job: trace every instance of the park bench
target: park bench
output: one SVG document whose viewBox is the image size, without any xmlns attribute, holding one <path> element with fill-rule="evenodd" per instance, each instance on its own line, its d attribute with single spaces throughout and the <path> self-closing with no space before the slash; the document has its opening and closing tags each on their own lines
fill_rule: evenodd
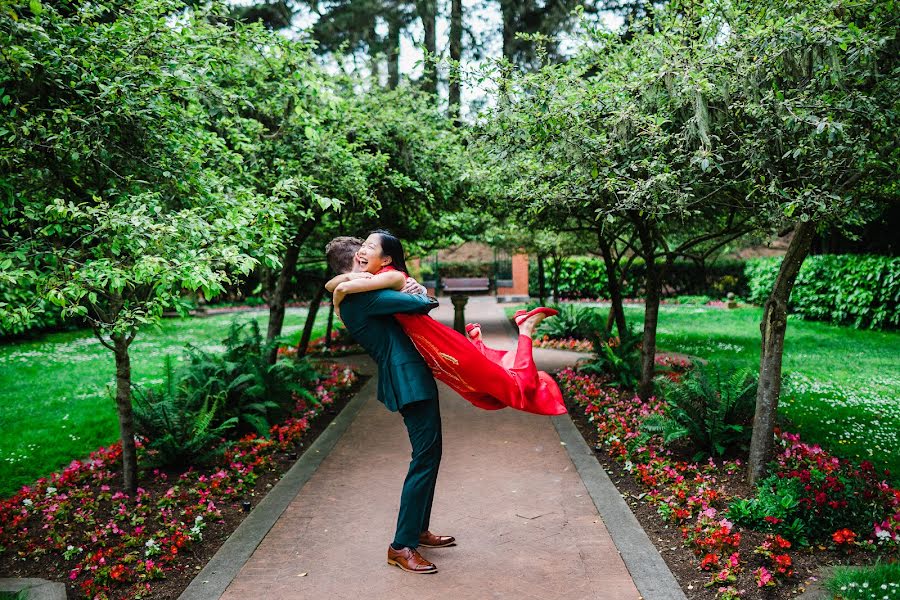
<svg viewBox="0 0 900 600">
<path fill-rule="evenodd" d="M 490 282 L 489 278 L 444 278 L 442 281 L 442 290 L 447 294 L 457 294 L 475 292 L 486 292 L 490 291 Z"/>
</svg>

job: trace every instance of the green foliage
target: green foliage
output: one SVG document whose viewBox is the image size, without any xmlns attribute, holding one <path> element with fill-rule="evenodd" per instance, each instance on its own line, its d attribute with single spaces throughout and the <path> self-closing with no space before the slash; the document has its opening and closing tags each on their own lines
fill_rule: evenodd
<svg viewBox="0 0 900 600">
<path fill-rule="evenodd" d="M 593 348 L 593 356 L 585 362 L 578 364 L 578 370 L 584 372 L 605 375 L 610 378 L 609 385 L 632 389 L 637 385 L 641 377 L 641 358 L 640 343 L 643 335 L 635 329 L 629 329 L 626 335 L 621 338 L 604 339 L 599 330 L 595 331 L 588 336 Z"/>
<path fill-rule="evenodd" d="M 183 467 L 208 464 L 221 455 L 222 445 L 218 443 L 227 432 L 237 424 L 237 418 L 219 419 L 224 397 L 209 395 L 202 399 L 178 385 L 170 356 L 165 359 L 165 383 L 157 388 L 135 386 L 133 397 L 136 433 L 147 438 L 148 464 L 164 467 Z"/>
<path fill-rule="evenodd" d="M 756 397 L 757 379 L 755 372 L 748 369 L 723 370 L 711 363 L 705 366 L 698 364 L 678 382 L 662 377 L 658 379 L 659 393 L 667 402 L 668 410 L 666 415 L 651 415 L 643 421 L 642 431 L 646 434 L 661 436 L 666 445 L 687 438 L 698 450 L 697 457 L 722 455 L 731 448 L 743 446 L 750 438 Z"/>
<path fill-rule="evenodd" d="M 808 257 L 800 269 L 789 303 L 789 311 L 806 319 L 869 329 L 895 329 L 900 327 L 900 258 L 868 255 L 818 255 Z M 749 300 L 761 304 L 765 302 L 774 282 L 781 263 L 781 257 L 754 259 L 747 262 L 746 272 L 750 290 Z"/>
<path fill-rule="evenodd" d="M 809 463 L 797 465 L 793 470 L 769 476 L 758 483 L 754 498 L 734 500 L 729 506 L 728 515 L 735 523 L 759 531 L 777 533 L 805 545 L 811 543 L 832 543 L 831 535 L 839 529 L 848 528 L 858 535 L 872 531 L 873 524 L 881 523 L 886 515 L 893 512 L 889 502 L 876 489 L 880 479 L 876 473 L 850 465 L 816 465 L 815 460 Z"/>
<path fill-rule="evenodd" d="M 317 400 L 307 389 L 318 377 L 313 367 L 305 360 L 282 359 L 271 365 L 266 361 L 271 347 L 281 340 L 265 343 L 256 320 L 240 325 L 232 323 L 224 341 L 225 349 L 223 353 L 209 352 L 194 346 L 188 346 L 184 377 L 179 384 L 192 399 L 194 406 L 211 398 L 222 400 L 217 423 L 235 419 L 237 435 L 250 432 L 266 435 L 273 424 L 287 415 L 296 403 L 297 396 L 312 404 Z"/>
<path fill-rule="evenodd" d="M 730 291 L 741 297 L 747 290 L 743 261 L 720 260 L 701 267 L 696 262 L 679 260 L 672 263 L 668 269 L 664 285 L 664 296 L 705 295 L 713 299 L 723 299 Z M 608 298 L 609 294 L 606 273 L 602 259 L 590 257 L 567 257 L 560 273 L 559 292 L 562 298 Z M 630 267 L 621 287 L 622 297 L 631 298 L 642 296 L 644 287 L 645 262 L 637 258 Z M 530 264 L 529 282 L 531 296 L 537 295 L 537 277 L 536 264 L 534 260 Z M 553 259 L 547 261 L 548 272 L 553 269 Z"/>
<path fill-rule="evenodd" d="M 536 332 L 537 336 L 547 336 L 553 339 L 564 339 L 568 338 L 589 339 L 593 336 L 601 335 L 605 331 L 606 321 L 606 313 L 594 307 L 570 303 L 552 306 L 558 310 L 559 314 L 543 320 L 538 327 Z M 528 309 L 534 308 L 529 303 Z M 538 304 L 534 302 L 534 307 Z"/>
<path fill-rule="evenodd" d="M 728 517 L 738 525 L 747 526 L 762 531 L 770 531 L 781 535 L 802 545 L 808 545 L 810 535 L 815 532 L 809 531 L 809 524 L 803 519 L 800 499 L 805 495 L 804 484 L 797 478 L 783 478 L 773 475 L 759 483 L 756 497 L 749 499 L 739 499 L 732 502 L 728 510 Z"/>
</svg>

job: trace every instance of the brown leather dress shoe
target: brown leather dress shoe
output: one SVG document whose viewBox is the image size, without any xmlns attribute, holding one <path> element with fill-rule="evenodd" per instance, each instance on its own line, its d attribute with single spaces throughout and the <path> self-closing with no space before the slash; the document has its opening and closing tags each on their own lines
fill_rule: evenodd
<svg viewBox="0 0 900 600">
<path fill-rule="evenodd" d="M 400 568 L 405 571 L 418 574 L 429 574 L 437 572 L 437 567 L 432 563 L 423 558 L 416 549 L 405 547 L 399 550 L 395 550 L 392 546 L 389 545 L 387 559 L 387 563 Z"/>
<path fill-rule="evenodd" d="M 456 545 L 455 538 L 451 536 L 440 536 L 432 534 L 429 530 L 424 532 L 419 535 L 419 545 L 425 547 L 434 548 L 438 548 L 454 546 Z"/>
</svg>

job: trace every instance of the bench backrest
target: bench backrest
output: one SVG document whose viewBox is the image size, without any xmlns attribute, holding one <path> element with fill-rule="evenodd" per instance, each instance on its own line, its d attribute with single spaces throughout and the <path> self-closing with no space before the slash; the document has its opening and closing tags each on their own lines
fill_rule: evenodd
<svg viewBox="0 0 900 600">
<path fill-rule="evenodd" d="M 442 286 L 444 290 L 454 290 L 477 291 L 481 290 L 488 291 L 490 288 L 490 282 L 489 278 L 442 278 Z"/>
</svg>

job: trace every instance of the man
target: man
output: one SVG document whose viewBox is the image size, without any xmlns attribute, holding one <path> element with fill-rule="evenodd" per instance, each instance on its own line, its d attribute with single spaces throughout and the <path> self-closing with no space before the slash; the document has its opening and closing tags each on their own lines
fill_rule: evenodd
<svg viewBox="0 0 900 600">
<path fill-rule="evenodd" d="M 455 545 L 455 538 L 448 536 L 437 536 L 429 532 L 430 515 L 441 456 L 442 439 L 437 387 L 431 371 L 392 315 L 396 313 L 427 313 L 438 305 L 436 301 L 425 296 L 389 290 L 378 290 L 346 296 L 341 305 L 341 317 L 348 331 L 378 364 L 378 398 L 389 410 L 401 412 L 412 447 L 412 457 L 402 491 L 395 538 L 388 549 L 387 562 L 411 573 L 436 573 L 438 568 L 419 554 L 417 547 L 444 547 Z M 360 270 L 355 256 L 362 244 L 362 240 L 350 237 L 337 237 L 326 246 L 326 255 L 330 268 L 339 274 Z"/>
</svg>

